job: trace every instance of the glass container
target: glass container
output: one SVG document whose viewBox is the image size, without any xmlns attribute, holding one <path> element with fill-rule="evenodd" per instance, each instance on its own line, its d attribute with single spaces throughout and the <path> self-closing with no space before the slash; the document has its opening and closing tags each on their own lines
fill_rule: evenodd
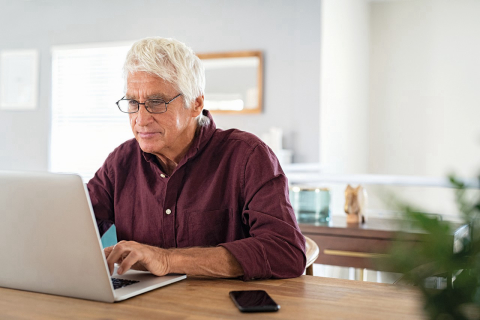
<svg viewBox="0 0 480 320">
<path fill-rule="evenodd" d="M 296 216 L 299 223 L 318 224 L 327 223 L 330 219 L 330 190 L 327 188 L 292 186 L 290 189 L 290 200 Z"/>
</svg>

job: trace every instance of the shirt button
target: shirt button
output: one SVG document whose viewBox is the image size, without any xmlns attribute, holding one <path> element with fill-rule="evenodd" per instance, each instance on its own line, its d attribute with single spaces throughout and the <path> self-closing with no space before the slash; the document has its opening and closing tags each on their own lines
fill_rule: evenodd
<svg viewBox="0 0 480 320">
<path fill-rule="evenodd" d="M 167 209 L 166 212 L 167 215 L 171 214 L 171 210 L 169 209 Z"/>
<path fill-rule="evenodd" d="M 164 174 L 159 175 L 163 178 L 167 177 L 164 175 L 166 174 Z"/>
</svg>

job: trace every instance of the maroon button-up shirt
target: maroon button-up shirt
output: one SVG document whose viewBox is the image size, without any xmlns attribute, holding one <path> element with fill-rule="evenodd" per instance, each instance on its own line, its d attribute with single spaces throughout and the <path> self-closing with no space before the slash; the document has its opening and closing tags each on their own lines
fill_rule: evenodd
<svg viewBox="0 0 480 320">
<path fill-rule="evenodd" d="M 170 176 L 166 175 L 155 156 L 142 151 L 135 139 L 127 141 L 115 149 L 87 185 L 99 228 L 102 234 L 114 223 L 116 227 L 118 240 L 131 240 L 163 248 L 223 246 L 233 254 L 244 270 L 244 280 L 259 278 L 287 278 L 301 275 L 305 267 L 305 240 L 298 227 L 293 210 L 289 202 L 287 180 L 273 152 L 254 135 L 234 129 L 224 130 L 217 129 L 208 111 L 203 111 L 211 120 L 209 125 L 200 128 L 189 150 Z"/>
</svg>

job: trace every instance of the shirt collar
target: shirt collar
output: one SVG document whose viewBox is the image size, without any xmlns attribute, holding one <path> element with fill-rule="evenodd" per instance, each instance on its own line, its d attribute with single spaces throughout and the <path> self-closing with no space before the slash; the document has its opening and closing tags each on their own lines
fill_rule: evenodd
<svg viewBox="0 0 480 320">
<path fill-rule="evenodd" d="M 192 144 L 189 150 L 186 154 L 184 158 L 179 164 L 186 162 L 197 154 L 199 150 L 203 149 L 208 142 L 212 137 L 216 129 L 216 125 L 213 118 L 208 110 L 202 110 L 203 115 L 209 119 L 209 123 L 203 126 L 198 128 L 196 133 Z"/>
</svg>

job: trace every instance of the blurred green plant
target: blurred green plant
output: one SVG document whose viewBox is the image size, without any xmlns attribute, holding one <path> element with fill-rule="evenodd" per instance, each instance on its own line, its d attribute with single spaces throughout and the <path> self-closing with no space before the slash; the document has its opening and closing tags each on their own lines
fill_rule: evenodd
<svg viewBox="0 0 480 320">
<path fill-rule="evenodd" d="M 480 319 L 480 199 L 477 193 L 475 200 L 466 196 L 467 186 L 453 175 L 449 177 L 455 193 L 455 199 L 460 215 L 463 227 L 453 226 L 451 222 L 442 220 L 438 215 L 427 214 L 401 201 L 394 201 L 396 206 L 402 213 L 404 223 L 408 224 L 408 229 L 418 230 L 422 235 L 422 240 L 414 243 L 406 241 L 395 241 L 389 256 L 383 263 L 393 268 L 398 272 L 403 273 L 402 283 L 409 283 L 414 285 L 422 292 L 424 299 L 424 308 L 430 319 Z M 432 289 L 432 279 L 437 280 L 441 279 L 444 285 Z M 399 233 L 398 238 L 406 237 L 406 233 Z"/>
</svg>

